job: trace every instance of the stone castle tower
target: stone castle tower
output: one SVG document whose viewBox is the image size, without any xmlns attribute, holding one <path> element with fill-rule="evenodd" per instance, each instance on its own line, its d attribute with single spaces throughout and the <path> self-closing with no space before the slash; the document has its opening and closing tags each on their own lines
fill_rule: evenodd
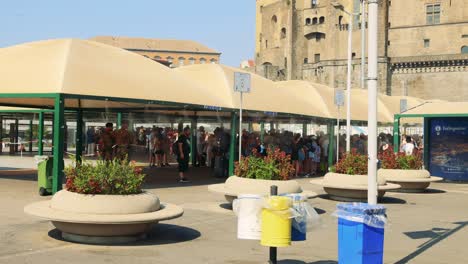
<svg viewBox="0 0 468 264">
<path fill-rule="evenodd" d="M 400 0 L 380 0 L 379 5 L 379 92 L 391 95 L 406 95 L 429 99 L 441 99 L 455 101 L 468 101 L 468 7 L 463 0 L 443 0 L 439 1 L 419 0 L 406 1 Z M 361 26 L 361 0 L 256 0 L 256 72 L 265 77 L 276 81 L 294 79 L 309 80 L 337 88 L 346 88 L 348 31 L 351 17 L 341 9 L 358 14 L 353 16 L 352 57 L 352 78 L 353 88 L 361 88 L 361 27 L 367 27 L 367 23 Z"/>
</svg>

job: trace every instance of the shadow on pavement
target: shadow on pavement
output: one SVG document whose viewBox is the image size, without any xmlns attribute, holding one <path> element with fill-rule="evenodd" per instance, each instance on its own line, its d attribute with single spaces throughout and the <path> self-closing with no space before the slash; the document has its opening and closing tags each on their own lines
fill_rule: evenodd
<svg viewBox="0 0 468 264">
<path fill-rule="evenodd" d="M 276 263 L 281 264 L 339 264 L 337 263 L 339 262 L 330 260 L 318 261 L 310 262 L 308 263 L 303 261 L 295 260 L 281 260 Z"/>
<path fill-rule="evenodd" d="M 232 211 L 233 209 L 232 204 L 228 203 L 223 203 L 219 205 L 220 208 Z"/>
<path fill-rule="evenodd" d="M 383 197 L 378 199 L 378 202 L 384 204 L 405 204 L 407 203 L 406 200 L 404 200 L 399 198 L 393 197 L 385 196 Z"/>
<path fill-rule="evenodd" d="M 319 215 L 327 213 L 326 212 L 326 211 L 322 209 L 315 207 L 314 208 Z"/>
<path fill-rule="evenodd" d="M 430 240 L 422 244 L 418 249 L 407 256 L 394 263 L 397 264 L 402 264 L 407 263 L 445 239 L 450 236 L 459 231 L 468 225 L 468 221 L 463 222 L 459 222 L 453 223 L 459 225 L 455 228 L 451 229 L 438 228 L 434 228 L 430 230 L 422 231 L 408 232 L 404 234 L 413 239 L 431 238 Z"/>
<path fill-rule="evenodd" d="M 185 242 L 197 239 L 201 236 L 200 232 L 194 229 L 186 227 L 168 224 L 156 224 L 148 234 L 146 239 L 131 243 L 111 245 L 100 245 L 103 246 L 139 246 L 160 245 L 173 244 Z M 48 232 L 49 237 L 61 241 L 68 242 L 62 238 L 61 231 L 57 229 L 53 229 Z"/>
<path fill-rule="evenodd" d="M 37 181 L 37 176 L 36 174 L 32 174 L 28 173 L 26 174 L 22 174 L 10 175 L 0 174 L 0 179 L 16 180 L 27 181 Z"/>
</svg>

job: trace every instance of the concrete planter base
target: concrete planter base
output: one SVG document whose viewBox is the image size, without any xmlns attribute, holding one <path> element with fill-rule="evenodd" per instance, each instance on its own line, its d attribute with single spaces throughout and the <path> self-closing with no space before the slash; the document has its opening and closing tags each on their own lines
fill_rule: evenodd
<svg viewBox="0 0 468 264">
<path fill-rule="evenodd" d="M 428 170 L 403 170 L 383 169 L 379 169 L 378 173 L 380 177 L 385 177 L 386 181 L 393 183 L 398 184 L 402 187 L 395 191 L 404 192 L 409 192 L 414 193 L 423 192 L 429 187 L 431 182 L 443 181 L 443 178 L 431 176 Z"/>
<path fill-rule="evenodd" d="M 333 173 L 327 173 L 323 179 L 316 180 L 312 180 L 311 183 L 315 184 L 320 185 L 324 188 L 324 190 L 330 197 L 332 199 L 340 201 L 366 201 L 367 199 L 368 184 L 367 181 L 367 175 L 352 175 Z M 400 188 L 400 185 L 395 184 L 391 183 L 387 183 L 383 177 L 378 177 L 378 198 L 382 198 L 386 192 L 386 191 L 393 190 Z"/>
<path fill-rule="evenodd" d="M 167 220 L 179 217 L 183 215 L 183 209 L 175 205 L 167 204 L 161 204 L 156 196 L 150 193 L 144 193 L 133 195 L 87 195 L 70 192 L 63 190 L 54 195 L 51 200 L 33 203 L 25 207 L 24 211 L 29 214 L 50 220 L 55 227 L 62 232 L 62 237 L 66 240 L 82 243 L 101 244 L 119 244 L 139 240 L 151 229 L 152 225 L 156 224 L 160 221 Z"/>
<path fill-rule="evenodd" d="M 272 180 L 267 180 L 253 179 L 243 178 L 235 176 L 232 176 L 227 179 L 225 183 L 209 185 L 208 187 L 209 191 L 217 193 L 223 194 L 228 202 L 231 203 L 241 194 L 254 194 L 264 196 L 268 196 L 270 193 L 270 187 L 274 185 L 278 186 L 278 194 L 297 193 L 301 193 L 310 198 L 316 197 L 318 195 L 316 193 L 308 191 L 303 191 L 298 182 L 293 180 L 284 181 Z"/>
</svg>

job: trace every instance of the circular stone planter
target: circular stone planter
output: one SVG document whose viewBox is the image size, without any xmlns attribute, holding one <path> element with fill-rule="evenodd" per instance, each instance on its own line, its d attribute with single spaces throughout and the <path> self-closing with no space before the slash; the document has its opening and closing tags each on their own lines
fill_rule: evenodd
<svg viewBox="0 0 468 264">
<path fill-rule="evenodd" d="M 368 179 L 367 175 L 351 175 L 335 173 L 331 173 L 327 173 L 323 179 L 316 180 L 312 180 L 311 183 L 315 184 L 320 185 L 324 188 L 325 192 L 329 195 L 331 199 L 341 201 L 367 201 Z M 379 176 L 377 180 L 378 186 L 378 198 L 383 197 L 386 191 L 393 190 L 400 188 L 400 185 L 386 182 L 385 178 Z"/>
<path fill-rule="evenodd" d="M 303 191 L 300 186 L 298 182 L 293 180 L 282 181 L 276 180 L 267 180 L 255 179 L 243 178 L 235 176 L 232 176 L 227 179 L 225 183 L 209 185 L 208 188 L 212 192 L 224 194 L 227 201 L 231 203 L 241 194 L 252 194 L 264 196 L 268 196 L 270 193 L 270 187 L 274 185 L 278 186 L 278 194 L 286 194 L 301 193 L 310 198 L 316 197 L 318 195 L 316 193 L 309 191 Z"/>
<path fill-rule="evenodd" d="M 402 187 L 396 191 L 405 192 L 424 192 L 429 186 L 431 182 L 435 182 L 444 180 L 440 177 L 430 176 L 429 171 L 425 170 L 407 170 L 385 169 L 378 169 L 378 175 L 385 178 L 389 182 L 398 184 Z"/>
<path fill-rule="evenodd" d="M 66 240 L 82 243 L 101 244 L 115 244 L 132 242 L 146 237 L 146 233 L 150 230 L 152 225 L 164 220 L 167 220 L 179 217 L 183 215 L 183 209 L 179 206 L 168 204 L 161 204 L 158 197 L 153 194 L 145 192 L 133 195 L 87 195 L 70 192 L 63 190 L 56 193 L 51 200 L 32 203 L 24 208 L 25 213 L 50 220 L 55 227 L 62 232 L 62 237 Z"/>
</svg>

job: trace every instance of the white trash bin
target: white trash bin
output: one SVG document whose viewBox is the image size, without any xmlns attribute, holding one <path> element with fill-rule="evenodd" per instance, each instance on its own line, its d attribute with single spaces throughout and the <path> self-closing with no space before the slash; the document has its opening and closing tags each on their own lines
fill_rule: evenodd
<svg viewBox="0 0 468 264">
<path fill-rule="evenodd" d="M 263 197 L 259 195 L 245 194 L 239 196 L 233 203 L 233 210 L 238 218 L 238 224 L 237 235 L 238 239 L 257 240 L 261 240 L 261 211 L 263 203 Z"/>
</svg>

